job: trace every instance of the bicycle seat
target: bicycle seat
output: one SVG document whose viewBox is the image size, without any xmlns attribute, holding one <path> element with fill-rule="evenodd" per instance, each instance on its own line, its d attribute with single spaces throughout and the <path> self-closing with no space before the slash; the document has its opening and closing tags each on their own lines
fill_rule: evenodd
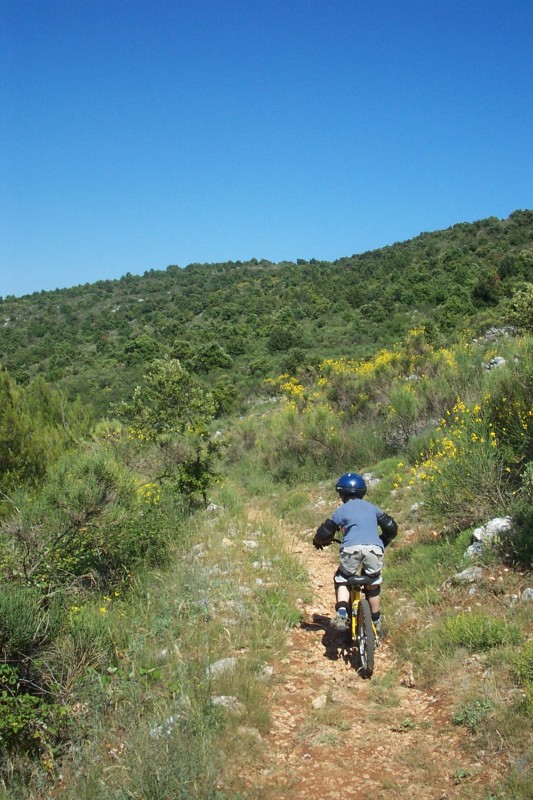
<svg viewBox="0 0 533 800">
<path fill-rule="evenodd" d="M 371 585 L 375 580 L 375 577 L 371 577 L 362 575 L 356 575 L 347 577 L 347 587 L 362 587 L 367 585 Z"/>
</svg>

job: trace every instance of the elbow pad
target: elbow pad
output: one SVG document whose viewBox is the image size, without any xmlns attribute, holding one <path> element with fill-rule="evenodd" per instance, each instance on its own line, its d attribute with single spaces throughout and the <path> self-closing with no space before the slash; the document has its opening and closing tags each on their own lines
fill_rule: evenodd
<svg viewBox="0 0 533 800">
<path fill-rule="evenodd" d="M 398 528 L 397 524 L 394 519 L 387 514 L 383 513 L 378 519 L 378 524 L 382 531 L 380 535 L 385 547 L 396 537 Z"/>
<path fill-rule="evenodd" d="M 335 533 L 338 529 L 338 527 L 330 518 L 320 525 L 315 534 L 313 540 L 314 547 L 321 547 L 329 545 L 333 540 Z"/>
</svg>

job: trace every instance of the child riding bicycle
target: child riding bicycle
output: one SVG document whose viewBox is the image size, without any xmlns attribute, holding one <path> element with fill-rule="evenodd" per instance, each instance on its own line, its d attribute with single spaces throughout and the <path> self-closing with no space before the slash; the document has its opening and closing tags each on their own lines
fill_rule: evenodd
<svg viewBox="0 0 533 800">
<path fill-rule="evenodd" d="M 379 635 L 381 631 L 380 596 L 381 575 L 385 547 L 397 536 L 397 525 L 393 518 L 371 503 L 363 499 L 367 491 L 365 480 L 360 474 L 349 472 L 343 474 L 337 482 L 336 489 L 343 504 L 324 522 L 318 528 L 313 539 L 313 545 L 320 550 L 332 543 L 336 532 L 342 529 L 342 537 L 340 549 L 340 564 L 334 576 L 334 582 L 336 597 L 336 616 L 330 621 L 335 630 L 344 631 L 348 628 L 350 601 L 349 589 L 346 584 L 348 576 L 355 575 L 362 567 L 362 574 L 374 580 L 364 590 L 369 602 L 374 626 Z"/>
</svg>

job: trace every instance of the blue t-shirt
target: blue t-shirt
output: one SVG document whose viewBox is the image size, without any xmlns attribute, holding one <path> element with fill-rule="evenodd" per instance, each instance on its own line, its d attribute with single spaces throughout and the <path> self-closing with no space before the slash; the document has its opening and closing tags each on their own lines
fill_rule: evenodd
<svg viewBox="0 0 533 800">
<path fill-rule="evenodd" d="M 384 544 L 378 533 L 378 526 L 377 519 L 384 514 L 378 507 L 367 501 L 360 499 L 353 499 L 344 503 L 336 509 L 331 518 L 342 530 L 342 548 L 358 545 L 377 546 L 384 550 Z"/>
</svg>

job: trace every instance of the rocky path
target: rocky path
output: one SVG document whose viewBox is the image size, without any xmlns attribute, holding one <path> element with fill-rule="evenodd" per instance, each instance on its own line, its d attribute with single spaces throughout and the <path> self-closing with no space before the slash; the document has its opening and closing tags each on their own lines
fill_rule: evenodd
<svg viewBox="0 0 533 800">
<path fill-rule="evenodd" d="M 459 800 L 490 797 L 489 785 L 496 785 L 502 766 L 474 747 L 465 729 L 453 725 L 453 697 L 449 691 L 427 691 L 415 686 L 411 671 L 396 664 L 391 644 L 385 640 L 377 651 L 374 676 L 370 681 L 362 679 L 349 662 L 343 648 L 342 637 L 328 627 L 334 604 L 332 581 L 335 563 L 329 551 L 319 552 L 296 537 L 292 545 L 295 553 L 305 562 L 313 589 L 313 602 L 306 607 L 303 623 L 288 633 L 288 658 L 276 665 L 270 701 L 273 722 L 269 734 L 264 737 L 265 754 L 263 762 L 245 781 L 253 795 L 268 800 L 300 800 L 373 796 L 377 800 Z"/>
</svg>

